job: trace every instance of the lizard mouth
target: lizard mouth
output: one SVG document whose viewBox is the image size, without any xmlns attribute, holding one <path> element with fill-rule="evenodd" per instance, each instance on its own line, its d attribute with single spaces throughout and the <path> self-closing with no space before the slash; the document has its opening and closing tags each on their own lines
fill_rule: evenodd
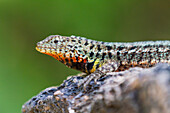
<svg viewBox="0 0 170 113">
<path fill-rule="evenodd" d="M 38 46 L 37 45 L 36 50 L 42 53 L 46 53 L 45 48 L 43 47 Z"/>
<path fill-rule="evenodd" d="M 38 52 L 49 55 L 51 56 L 56 55 L 56 48 L 53 47 L 49 44 L 43 43 L 45 42 L 40 41 L 39 43 L 38 41 L 36 48 L 35 48 Z"/>
<path fill-rule="evenodd" d="M 49 55 L 55 58 L 57 57 L 57 55 L 55 51 L 54 50 L 54 49 L 47 47 L 45 47 L 37 46 L 36 49 L 38 51 L 41 53 Z"/>
<path fill-rule="evenodd" d="M 36 50 L 42 53 L 50 53 L 56 49 L 50 47 L 46 47 L 38 46 L 37 45 Z"/>
</svg>

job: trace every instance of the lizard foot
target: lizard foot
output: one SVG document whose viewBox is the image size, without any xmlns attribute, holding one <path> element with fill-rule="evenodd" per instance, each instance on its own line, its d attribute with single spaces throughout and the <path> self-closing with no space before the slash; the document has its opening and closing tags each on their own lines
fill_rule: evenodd
<svg viewBox="0 0 170 113">
<path fill-rule="evenodd" d="M 101 77 L 105 75 L 106 73 L 115 71 L 118 67 L 118 64 L 114 62 L 109 62 L 111 63 L 107 63 L 105 64 L 101 67 L 97 69 L 96 70 L 95 72 L 90 74 L 87 76 L 82 80 L 78 83 L 78 87 L 84 86 L 83 87 L 84 91 L 86 91 L 86 88 L 93 79 L 96 84 L 97 82 L 97 80 Z"/>
</svg>

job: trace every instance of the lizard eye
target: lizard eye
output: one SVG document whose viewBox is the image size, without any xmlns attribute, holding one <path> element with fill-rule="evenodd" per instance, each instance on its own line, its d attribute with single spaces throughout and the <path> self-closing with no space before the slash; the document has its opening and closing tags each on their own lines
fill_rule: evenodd
<svg viewBox="0 0 170 113">
<path fill-rule="evenodd" d="M 58 43 L 58 40 L 54 40 L 54 43 Z"/>
</svg>

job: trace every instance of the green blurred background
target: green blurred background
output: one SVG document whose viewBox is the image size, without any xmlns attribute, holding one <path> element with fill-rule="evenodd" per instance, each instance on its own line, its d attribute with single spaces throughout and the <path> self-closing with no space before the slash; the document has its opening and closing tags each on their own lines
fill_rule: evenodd
<svg viewBox="0 0 170 113">
<path fill-rule="evenodd" d="M 51 34 L 69 35 L 76 35 L 98 40 L 109 41 L 120 41 L 125 42 L 129 41 L 154 40 L 170 40 L 170 0 L 105 0 L 66 0 L 0 0 L 0 47 L 1 51 L 0 56 L 0 113 L 17 113 L 21 112 L 21 106 L 29 99 L 47 87 L 59 85 L 69 75 L 73 75 L 80 72 L 68 68 L 51 57 L 40 53 L 35 50 L 36 43 Z"/>
</svg>

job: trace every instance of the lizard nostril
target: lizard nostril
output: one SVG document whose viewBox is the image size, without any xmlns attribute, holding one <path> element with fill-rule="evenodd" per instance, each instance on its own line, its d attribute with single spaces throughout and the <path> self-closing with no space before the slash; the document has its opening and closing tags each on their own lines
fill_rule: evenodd
<svg viewBox="0 0 170 113">
<path fill-rule="evenodd" d="M 38 41 L 37 46 L 41 45 L 41 42 L 39 42 Z"/>
<path fill-rule="evenodd" d="M 41 45 L 45 42 L 41 41 L 37 43 L 37 46 L 43 46 Z"/>
</svg>

